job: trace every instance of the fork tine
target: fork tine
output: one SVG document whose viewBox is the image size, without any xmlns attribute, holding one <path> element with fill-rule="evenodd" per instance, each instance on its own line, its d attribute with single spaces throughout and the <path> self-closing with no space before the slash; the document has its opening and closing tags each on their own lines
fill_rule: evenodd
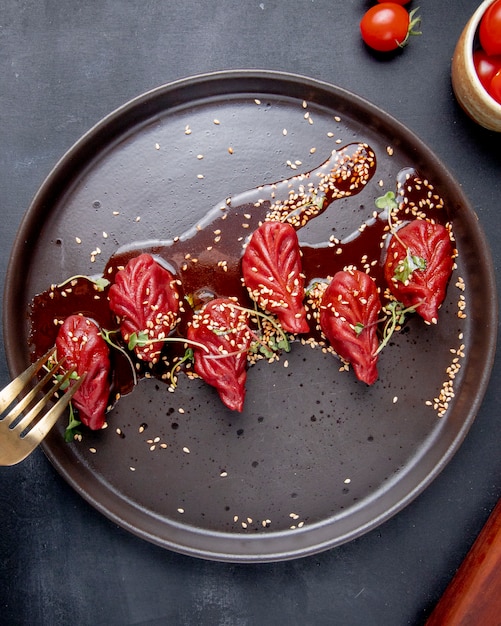
<svg viewBox="0 0 501 626">
<path fill-rule="evenodd" d="M 3 413 L 7 407 L 11 405 L 16 396 L 20 393 L 30 380 L 43 366 L 47 361 L 55 352 L 55 347 L 51 348 L 51 349 L 16 378 L 0 392 L 0 413 Z"/>
<path fill-rule="evenodd" d="M 28 432 L 23 439 L 24 442 L 29 443 L 34 447 L 40 443 L 46 436 L 52 428 L 66 408 L 74 395 L 78 390 L 85 378 L 86 374 L 84 373 L 79 379 L 56 403 Z"/>
<path fill-rule="evenodd" d="M 65 384 L 74 372 L 74 370 L 68 370 L 53 386 L 23 417 L 11 430 L 16 431 L 20 435 L 29 425 L 47 404 L 50 399 L 53 398 L 55 393 L 59 390 L 61 386 Z"/>
<path fill-rule="evenodd" d="M 15 405 L 2 421 L 6 426 L 11 424 L 31 403 L 36 396 L 46 385 L 53 376 L 59 369 L 65 359 L 61 359 L 54 367 L 49 370 L 33 389 Z"/>
</svg>

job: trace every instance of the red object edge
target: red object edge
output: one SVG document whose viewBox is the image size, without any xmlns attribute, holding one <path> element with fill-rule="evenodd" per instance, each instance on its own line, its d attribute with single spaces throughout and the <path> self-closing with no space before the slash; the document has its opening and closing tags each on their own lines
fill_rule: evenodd
<svg viewBox="0 0 501 626">
<path fill-rule="evenodd" d="M 501 500 L 499 500 L 475 542 L 426 623 L 426 626 L 465 626 L 477 625 L 501 626 Z"/>
</svg>

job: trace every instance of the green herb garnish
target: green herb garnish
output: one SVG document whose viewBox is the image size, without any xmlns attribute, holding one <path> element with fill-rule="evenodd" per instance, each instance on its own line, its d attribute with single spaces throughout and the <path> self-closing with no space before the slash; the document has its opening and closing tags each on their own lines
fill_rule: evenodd
<svg viewBox="0 0 501 626">
<path fill-rule="evenodd" d="M 70 401 L 69 406 L 69 419 L 68 424 L 65 430 L 64 438 L 66 443 L 72 442 L 75 438 L 77 436 L 81 434 L 80 430 L 81 422 L 76 419 L 72 403 Z"/>
<path fill-rule="evenodd" d="M 412 255 L 408 247 L 406 257 L 399 262 L 395 268 L 394 275 L 397 280 L 405 284 L 409 279 L 413 272 L 417 270 L 425 270 L 427 265 L 426 259 L 423 258 L 416 255 Z"/>
<path fill-rule="evenodd" d="M 389 315 L 383 330 L 383 338 L 375 354 L 379 354 L 382 350 L 389 342 L 394 332 L 404 324 L 406 315 L 415 312 L 420 303 L 406 308 L 400 301 L 392 301 L 382 309 Z"/>
</svg>

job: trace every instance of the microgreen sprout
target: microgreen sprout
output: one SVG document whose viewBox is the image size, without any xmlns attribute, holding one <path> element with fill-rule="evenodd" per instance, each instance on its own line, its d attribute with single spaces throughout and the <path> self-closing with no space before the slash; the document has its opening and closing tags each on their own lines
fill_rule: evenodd
<svg viewBox="0 0 501 626">
<path fill-rule="evenodd" d="M 394 273 L 395 278 L 404 284 L 407 283 L 410 277 L 415 270 L 425 270 L 427 265 L 426 259 L 415 255 L 412 255 L 409 248 L 407 248 L 406 257 L 399 262 L 395 268 Z"/>
<path fill-rule="evenodd" d="M 398 236 L 398 231 L 392 221 L 393 213 L 397 211 L 399 207 L 395 195 L 394 191 L 390 191 L 375 200 L 376 207 L 388 212 L 387 218 L 391 234 L 395 237 L 406 250 L 406 257 L 398 263 L 395 269 L 394 274 L 395 279 L 403 283 L 407 282 L 412 274 L 416 270 L 426 270 L 426 260 L 422 257 L 412 254 L 409 248 Z"/>
<path fill-rule="evenodd" d="M 255 309 L 249 309 L 231 302 L 228 306 L 248 314 L 255 319 L 258 326 L 258 331 L 257 333 L 249 329 L 249 331 L 254 340 L 249 349 L 245 348 L 231 352 L 220 354 L 211 354 L 206 356 L 207 359 L 217 359 L 226 358 L 248 352 L 251 354 L 261 354 L 266 358 L 272 358 L 276 351 L 281 350 L 288 352 L 290 351 L 290 341 L 283 329 L 272 317 Z M 278 335 L 278 340 L 273 337 L 269 337 L 267 342 L 263 341 L 261 336 L 263 332 L 261 321 L 262 319 L 271 325 Z M 211 328 L 212 332 L 218 336 L 223 336 L 238 332 L 238 328 Z"/>
<path fill-rule="evenodd" d="M 376 198 L 375 203 L 376 207 L 382 210 L 386 210 L 390 215 L 394 211 L 398 209 L 398 205 L 394 191 L 389 191 L 381 197 Z"/>
<path fill-rule="evenodd" d="M 64 439 L 66 443 L 72 442 L 75 438 L 77 436 L 81 434 L 80 430 L 81 422 L 76 419 L 72 403 L 71 401 L 69 404 L 69 419 L 68 424 L 65 430 Z"/>
<path fill-rule="evenodd" d="M 87 280 L 95 285 L 96 290 L 102 292 L 110 283 L 110 281 L 103 277 L 94 278 L 84 275 L 74 275 L 56 286 L 60 289 L 69 283 L 73 282 L 74 280 L 83 279 Z"/>
<path fill-rule="evenodd" d="M 194 361 L 194 352 L 192 348 L 187 348 L 183 357 L 177 360 L 174 365 L 170 371 L 169 376 L 170 382 L 172 389 L 175 389 L 177 384 L 177 377 L 174 373 L 185 363 Z"/>
<path fill-rule="evenodd" d="M 132 351 L 136 347 L 143 347 L 161 342 L 166 343 L 174 343 L 176 342 L 186 344 L 197 347 L 209 353 L 209 349 L 204 344 L 181 337 L 167 337 L 150 339 L 147 331 L 144 330 L 137 333 L 133 333 L 129 336 L 128 349 Z"/>
<path fill-rule="evenodd" d="M 394 332 L 400 328 L 404 324 L 406 315 L 415 312 L 420 303 L 406 308 L 401 302 L 394 300 L 384 307 L 384 311 L 388 316 L 383 331 L 383 338 L 375 354 L 378 355 L 389 342 Z"/>
<path fill-rule="evenodd" d="M 134 385 L 138 384 L 137 383 L 137 377 L 134 365 L 129 355 L 125 349 L 116 342 L 112 340 L 111 335 L 117 333 L 118 329 L 113 330 L 101 329 L 100 333 L 104 340 L 112 347 L 116 349 L 125 356 L 130 366 L 132 372 Z"/>
<path fill-rule="evenodd" d="M 69 419 L 68 424 L 65 430 L 64 437 L 65 442 L 72 442 L 76 436 L 81 434 L 80 430 L 81 422 L 76 419 L 72 400 L 69 403 Z M 71 381 L 75 381 L 79 379 L 79 375 L 76 371 L 72 371 L 69 377 L 60 386 L 60 390 L 65 391 L 69 386 Z M 55 355 L 53 355 L 46 366 L 44 366 L 47 371 L 51 371 L 56 365 L 56 360 Z M 64 378 L 65 374 L 53 374 L 55 381 L 59 382 Z"/>
<path fill-rule="evenodd" d="M 276 345 L 280 349 L 289 352 L 290 350 L 290 343 L 288 338 L 286 334 L 280 325 L 270 316 L 255 309 L 253 310 L 242 307 L 240 305 L 232 304 L 235 309 L 248 313 L 252 316 L 255 316 L 259 319 L 260 318 L 268 322 L 277 332 L 280 338 Z"/>
<path fill-rule="evenodd" d="M 358 322 L 353 326 L 353 329 L 355 333 L 356 336 L 359 336 L 363 331 L 365 327 L 364 323 Z"/>
<path fill-rule="evenodd" d="M 64 391 L 69 387 L 70 383 L 70 381 L 79 379 L 79 374 L 75 371 L 73 371 L 67 379 L 60 385 L 60 390 Z M 55 373 L 54 378 L 57 382 L 59 382 L 64 379 L 65 374 L 56 374 Z"/>
</svg>

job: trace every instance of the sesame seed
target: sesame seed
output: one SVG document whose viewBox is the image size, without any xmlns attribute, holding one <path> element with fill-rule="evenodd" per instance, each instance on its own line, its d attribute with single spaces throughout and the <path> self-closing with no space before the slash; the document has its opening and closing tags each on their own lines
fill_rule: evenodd
<svg viewBox="0 0 501 626">
<path fill-rule="evenodd" d="M 190 454 L 190 450 L 189 448 L 185 446 L 184 448 L 183 446 L 183 452 L 187 454 Z"/>
</svg>

